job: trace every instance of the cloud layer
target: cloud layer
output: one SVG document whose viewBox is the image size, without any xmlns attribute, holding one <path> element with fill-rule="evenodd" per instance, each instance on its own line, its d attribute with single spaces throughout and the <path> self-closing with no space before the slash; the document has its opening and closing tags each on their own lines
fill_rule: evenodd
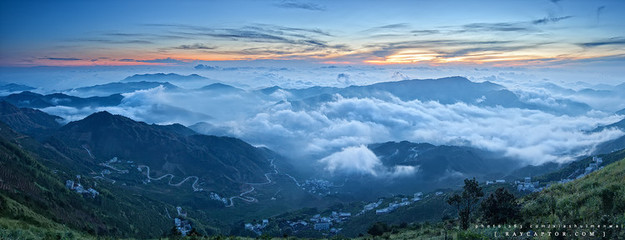
<svg viewBox="0 0 625 240">
<path fill-rule="evenodd" d="M 292 149 L 314 155 L 322 155 L 345 147 L 378 142 L 404 140 L 437 144 L 467 145 L 502 153 L 506 156 L 518 158 L 530 164 L 537 164 L 549 161 L 565 162 L 591 148 L 597 143 L 617 137 L 624 134 L 617 130 L 607 130 L 603 132 L 588 134 L 582 131 L 592 129 L 598 125 L 611 123 L 621 119 L 601 112 L 592 112 L 585 116 L 572 117 L 564 115 L 558 116 L 539 111 L 512 108 L 490 107 L 483 108 L 463 103 L 444 105 L 437 102 L 404 101 L 394 98 L 389 101 L 372 98 L 345 98 L 336 95 L 334 100 L 323 104 L 319 107 L 303 111 L 293 110 L 288 102 L 278 105 L 245 121 L 231 124 L 234 134 L 254 142 L 271 139 L 271 145 L 278 147 L 282 152 Z"/>
<path fill-rule="evenodd" d="M 369 149 L 364 145 L 358 145 L 360 146 L 346 147 L 341 150 L 319 160 L 318 162 L 324 165 L 324 169 L 332 174 L 336 173 L 370 175 L 374 177 L 398 177 L 411 175 L 417 172 L 418 168 L 419 167 L 398 165 L 390 168 L 384 166 L 378 157 Z"/>
<path fill-rule="evenodd" d="M 621 120 L 623 116 L 601 111 L 592 111 L 576 116 L 572 116 L 518 108 L 482 107 L 467 103 L 442 104 L 435 101 L 404 101 L 391 95 L 380 98 L 367 97 L 349 98 L 338 95 L 303 101 L 290 100 L 294 95 L 287 90 L 281 89 L 267 95 L 257 91 L 172 91 L 160 87 L 126 94 L 122 104 L 116 107 L 76 109 L 64 107 L 51 107 L 43 110 L 64 117 L 68 120 L 77 120 L 95 111 L 105 110 L 150 123 L 179 123 L 190 125 L 199 122 L 206 122 L 196 129 L 202 133 L 235 136 L 256 145 L 263 145 L 297 161 L 312 163 L 318 162 L 329 172 L 389 177 L 415 173 L 418 169 L 402 167 L 392 169 L 384 167 L 377 158 L 365 146 L 372 143 L 404 140 L 437 144 L 472 146 L 502 154 L 507 157 L 516 158 L 526 164 L 539 164 L 549 161 L 566 162 L 579 155 L 589 153 L 597 143 L 623 136 L 623 132 L 613 129 L 592 133 L 586 132 L 598 126 L 612 123 Z M 532 88 L 519 88 L 517 93 L 522 101 L 558 108 L 557 97 L 546 91 L 538 91 Z M 355 73 L 341 73 L 332 81 L 345 81 Z M 391 76 L 405 78 L 403 72 Z"/>
</svg>

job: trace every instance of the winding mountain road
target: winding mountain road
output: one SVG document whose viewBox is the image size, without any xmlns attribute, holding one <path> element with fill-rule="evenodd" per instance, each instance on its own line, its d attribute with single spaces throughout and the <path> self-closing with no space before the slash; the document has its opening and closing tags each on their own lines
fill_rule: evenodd
<svg viewBox="0 0 625 240">
<path fill-rule="evenodd" d="M 188 180 L 194 178 L 195 180 L 192 185 L 193 190 L 197 192 L 199 191 L 203 191 L 203 189 L 196 186 L 199 180 L 200 179 L 196 176 L 189 176 L 177 183 L 172 183 L 172 181 L 175 176 L 172 174 L 166 174 L 157 178 L 154 178 L 150 177 L 150 167 L 145 165 L 140 165 L 137 167 L 139 170 L 144 168 L 148 170 L 147 171 L 146 174 L 149 180 L 153 180 L 157 181 L 170 176 L 170 180 L 168 181 L 168 185 L 178 187 Z"/>
<path fill-rule="evenodd" d="M 88 155 L 93 159 L 95 159 L 95 158 L 92 154 L 88 148 L 85 148 L 87 147 L 83 145 L 82 148 L 87 151 Z"/>
<path fill-rule="evenodd" d="M 229 198 L 229 203 L 224 207 L 232 207 L 234 206 L 234 202 L 233 200 L 237 198 L 242 200 L 246 202 L 257 202 L 259 201 L 255 198 L 253 197 L 249 197 L 243 196 L 256 190 L 255 189 L 254 187 L 251 187 L 251 189 L 242 193 L 237 196 L 234 196 Z"/>
<path fill-rule="evenodd" d="M 268 173 L 265 173 L 264 175 L 267 181 L 262 183 L 246 183 L 244 184 L 252 185 L 256 185 L 256 186 L 260 185 L 264 185 L 272 183 L 272 181 L 269 177 L 269 175 L 273 175 L 278 174 L 278 173 L 277 169 L 273 162 L 275 160 L 273 159 L 270 160 L 270 165 L 273 169 L 273 171 Z"/>
<path fill-rule="evenodd" d="M 235 206 L 233 200 L 238 198 L 246 202 L 258 202 L 257 198 L 247 196 L 247 197 L 243 195 L 245 195 L 251 193 L 255 190 L 254 186 L 258 186 L 270 184 L 273 182 L 269 176 L 270 175 L 274 174 L 278 174 L 278 172 L 274 162 L 275 159 L 270 159 L 270 165 L 273 169 L 273 171 L 268 173 L 265 173 L 264 175 L 266 179 L 266 182 L 258 183 L 245 183 L 246 185 L 250 185 L 251 189 L 242 193 L 237 196 L 234 196 L 229 198 L 229 203 L 225 206 L 227 207 L 231 207 Z"/>
<path fill-rule="evenodd" d="M 274 162 L 275 159 L 270 159 L 270 166 L 274 169 L 270 172 L 264 174 L 266 181 L 259 183 L 255 183 L 249 182 L 244 184 L 252 187 L 248 190 L 243 192 L 238 195 L 227 198 L 229 202 L 224 207 L 234 207 L 234 199 L 239 199 L 249 203 L 254 202 L 258 202 L 258 199 L 250 196 L 244 196 L 255 191 L 257 189 L 253 186 L 260 186 L 269 184 L 273 183 L 272 178 L 271 180 L 270 175 L 275 175 L 279 174 L 275 165 Z M 150 176 L 150 167 L 145 165 L 139 165 L 137 170 L 147 169 L 146 174 L 149 180 L 153 180 L 157 181 L 167 177 L 169 177 L 168 185 L 178 187 L 188 180 L 193 178 L 195 179 L 192 185 L 193 190 L 197 192 L 204 191 L 202 188 L 196 187 L 199 180 L 198 176 L 189 176 L 177 183 L 172 183 L 172 181 L 175 176 L 172 174 L 166 174 L 162 176 L 154 178 Z M 293 180 L 298 187 L 301 187 L 300 183 L 293 177 L 291 175 L 284 173 L 288 177 Z"/>
</svg>

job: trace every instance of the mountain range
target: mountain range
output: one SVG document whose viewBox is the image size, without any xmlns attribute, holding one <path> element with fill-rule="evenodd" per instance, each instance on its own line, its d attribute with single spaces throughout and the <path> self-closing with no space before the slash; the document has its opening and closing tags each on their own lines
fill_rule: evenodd
<svg viewBox="0 0 625 240">
<path fill-rule="evenodd" d="M 451 104 L 460 102 L 480 106 L 534 109 L 556 114 L 563 114 L 576 115 L 584 113 L 592 109 L 586 104 L 566 99 L 555 99 L 558 107 L 554 107 L 523 101 L 513 92 L 500 85 L 490 82 L 473 82 L 463 77 L 448 77 L 437 79 L 419 79 L 385 82 L 362 86 L 352 86 L 344 88 L 326 87 L 313 87 L 301 89 L 283 89 L 276 86 L 262 89 L 257 91 L 263 94 L 269 95 L 279 90 L 285 91 L 293 95 L 288 100 L 301 108 L 315 106 L 333 99 L 333 95 L 338 94 L 344 97 L 371 97 L 383 99 L 388 99 L 391 95 L 405 101 L 419 100 L 423 102 L 428 101 L 437 101 L 443 104 Z"/>
<path fill-rule="evenodd" d="M 625 148 L 625 136 L 621 136 L 621 137 L 605 142 L 599 144 L 594 151 L 595 153 L 602 154 L 613 152 Z M 592 132 L 599 132 L 605 129 L 618 129 L 625 132 L 625 119 L 616 122 L 605 126 L 600 126 L 592 130 Z"/>
<path fill-rule="evenodd" d="M 35 109 L 55 106 L 84 107 L 121 105 L 123 93 L 163 86 L 165 91 L 178 91 L 178 87 L 168 82 L 148 82 L 140 79 L 175 78 L 166 74 L 151 75 L 136 75 L 125 81 L 77 89 L 83 93 L 106 92 L 107 96 L 82 98 L 59 93 L 44 95 L 27 91 L 2 97 L 0 104 L 0 206 L 0 226 L 19 224 L 33 225 L 34 234 L 50 232 L 61 234 L 66 232 L 85 237 L 100 235 L 119 237 L 153 238 L 167 235 L 173 223 L 176 207 L 184 208 L 197 231 L 203 234 L 237 234 L 245 232 L 243 223 L 262 218 L 277 219 L 279 215 L 295 209 L 315 208 L 354 212 L 353 206 L 382 197 L 392 197 L 432 191 L 445 193 L 410 208 L 411 213 L 424 214 L 423 218 L 396 216 L 407 221 L 431 221 L 439 216 L 423 209 L 430 207 L 448 213 L 452 210 L 444 203 L 446 192 L 460 187 L 465 178 L 474 177 L 480 181 L 499 179 L 514 180 L 527 175 L 540 175 L 540 181 L 557 181 L 587 166 L 592 158 L 586 157 L 569 164 L 548 163 L 540 166 L 524 166 L 502 154 L 465 146 L 451 146 L 403 141 L 368 144 L 367 149 L 374 153 L 384 169 L 410 167 L 415 173 L 382 178 L 354 174 L 327 176 L 319 166 L 312 166 L 303 174 L 291 165 L 297 160 L 282 156 L 264 147 L 255 147 L 238 138 L 199 134 L 205 128 L 217 128 L 207 123 L 186 127 L 180 124 L 161 125 L 142 122 L 104 111 L 95 112 L 82 119 L 62 125 L 61 118 Z M 411 80 L 342 88 L 318 87 L 299 89 L 284 89 L 277 87 L 248 91 L 217 82 L 195 90 L 195 93 L 268 96 L 281 91 L 296 110 L 316 107 L 335 98 L 336 94 L 346 97 L 396 98 L 405 101 L 438 101 L 444 104 L 464 102 L 481 106 L 535 109 L 562 114 L 578 114 L 589 109 L 587 105 L 564 99 L 558 109 L 526 102 L 503 86 L 488 82 L 476 83 L 461 77 L 439 79 Z M 625 141 L 621 138 L 598 145 L 598 153 L 612 153 L 603 157 L 606 163 L 619 162 Z M 93 198 L 65 186 L 67 180 L 79 182 L 86 188 L 93 188 L 100 194 Z M 369 221 L 370 214 L 356 219 L 350 234 L 355 236 Z M 594 129 L 597 133 L 606 128 L 625 129 L 624 120 Z M 206 80 L 198 76 L 189 75 L 189 81 Z M 389 220 L 391 215 L 377 219 Z"/>
<path fill-rule="evenodd" d="M 132 81 L 134 82 L 116 82 L 99 85 L 84 87 L 76 88 L 69 91 L 71 93 L 77 93 L 81 95 L 91 96 L 94 95 L 103 95 L 107 96 L 112 94 L 127 93 L 133 92 L 139 90 L 145 90 L 161 86 L 165 89 L 170 90 L 176 90 L 180 88 L 168 82 Z"/>
<path fill-rule="evenodd" d="M 113 106 L 119 105 L 124 97 L 120 94 L 115 94 L 103 97 L 94 97 L 82 98 L 60 93 L 56 93 L 44 95 L 27 91 L 24 92 L 12 94 L 0 98 L 0 100 L 8 102 L 18 107 L 35 108 L 43 108 L 55 106 L 66 106 L 79 108 L 86 107 Z"/>
<path fill-rule="evenodd" d="M 198 176 L 206 185 L 207 190 L 222 192 L 234 189 L 246 182 L 261 182 L 265 179 L 263 174 L 270 171 L 269 162 L 261 152 L 254 147 L 238 139 L 233 138 L 191 134 L 192 131 L 180 125 L 160 126 L 137 122 L 125 117 L 104 112 L 99 112 L 91 115 L 82 120 L 69 123 L 61 128 L 53 137 L 75 152 L 81 153 L 84 161 L 102 162 L 115 157 L 134 161 L 135 163 L 149 166 L 153 175 L 160 176 L 166 174 L 172 174 L 180 176 Z"/>
<path fill-rule="evenodd" d="M 485 176 L 491 174 L 498 174 L 502 175 L 519 167 L 514 159 L 508 159 L 499 154 L 471 147 L 455 146 L 438 146 L 427 143 L 414 143 L 406 141 L 400 142 L 389 142 L 378 144 L 372 144 L 368 146 L 381 160 L 384 165 L 391 166 L 403 165 L 418 166 L 421 173 L 421 178 L 426 179 L 440 179 L 450 174 L 455 174 L 461 177 L 470 176 Z M 492 168 L 493 165 L 504 165 L 504 168 Z"/>
<path fill-rule="evenodd" d="M 482 181 L 502 178 L 522 166 L 514 159 L 505 157 L 502 154 L 465 146 L 450 146 L 442 145 L 438 146 L 427 143 L 416 143 L 403 141 L 372 144 L 367 146 L 377 157 L 386 169 L 399 169 L 407 167 L 415 169 L 414 173 L 399 175 L 393 178 L 378 178 L 365 175 L 337 175 L 333 177 L 335 182 L 343 182 L 343 186 L 340 191 L 354 198 L 374 200 L 378 196 L 386 196 L 400 193 L 409 194 L 416 192 L 425 192 L 460 185 L 464 179 L 470 176 Z"/>
<path fill-rule="evenodd" d="M 265 175 L 276 169 L 288 169 L 288 163 L 282 161 L 281 157 L 265 148 L 256 148 L 236 138 L 200 135 L 179 124 L 165 125 L 151 125 L 107 112 L 98 112 L 78 121 L 71 122 L 63 126 L 53 120 L 57 118 L 36 110 L 16 107 L 7 102 L 1 102 L 0 129 L 1 150 L 0 191 L 0 227 L 3 223 L 3 217 L 19 216 L 21 211 L 33 212 L 38 219 L 26 222 L 50 229 L 65 231 L 60 223 L 80 232 L 72 233 L 78 236 L 83 233 L 123 237 L 153 238 L 167 234 L 173 223 L 177 205 L 184 205 L 187 213 L 193 217 L 195 229 L 203 234 L 218 233 L 228 234 L 236 215 L 248 208 L 239 204 L 254 204 L 256 198 L 227 198 L 249 190 L 253 183 L 263 195 L 266 190 L 260 188 L 269 178 Z M 72 180 L 99 192 L 98 196 L 92 199 L 73 192 L 64 186 L 66 180 Z M 270 192 L 295 186 L 291 179 L 275 179 L 266 185 Z M 21 132 L 41 132 L 37 140 Z M 202 212 L 208 210 L 228 216 L 221 218 Z M 299 194 L 293 193 L 297 198 L 304 199 L 306 192 L 299 190 Z M 211 193 L 222 195 L 223 199 L 213 199 Z M 12 131 L 13 127 L 19 128 L 20 132 Z M 226 204 L 237 207 L 226 208 Z"/>
<path fill-rule="evenodd" d="M 418 168 L 416 175 L 380 181 L 362 176 L 334 179 L 339 193 L 322 196 L 308 193 L 305 189 L 313 185 L 302 184 L 303 177 L 289 167 L 288 160 L 264 148 L 254 147 L 236 138 L 201 135 L 179 124 L 165 125 L 149 124 L 106 112 L 97 112 L 83 119 L 61 126 L 56 117 L 37 110 L 16 107 L 5 101 L 0 103 L 0 146 L 2 157 L 0 173 L 0 226 L 14 224 L 11 219 L 22 219 L 24 224 L 37 226 L 23 232 L 46 234 L 71 234 L 88 238 L 95 235 L 144 238 L 167 235 L 177 206 L 182 205 L 193 221 L 195 229 L 202 234 L 242 234 L 241 219 L 278 214 L 307 206 L 314 206 L 343 210 L 331 204 L 349 204 L 376 196 L 395 196 L 392 194 L 455 188 L 465 177 L 474 176 L 484 180 L 502 177 L 519 167 L 513 161 L 497 154 L 469 147 L 453 146 L 438 146 L 426 143 L 392 142 L 367 145 L 386 167 L 411 166 Z M 396 215 L 404 220 L 432 219 L 434 212 L 425 208 L 447 209 L 446 205 L 439 204 L 438 197 L 409 208 L 411 212 L 426 214 L 421 218 Z M 100 194 L 94 197 L 79 194 L 64 186 L 66 180 L 79 181 L 83 186 L 95 189 Z M 560 168 L 554 173 L 545 176 L 544 181 L 552 181 L 587 164 L 586 160 Z M 349 226 L 350 235 L 362 230 L 362 224 L 371 224 L 369 215 L 357 218 Z M 621 155 L 604 156 L 606 163 L 616 162 Z M 22 133 L 41 132 L 36 139 Z M 488 165 L 507 166 L 493 171 Z M 215 199 L 208 193 L 217 193 L 222 199 Z"/>
<path fill-rule="evenodd" d="M 30 91 L 36 89 L 33 87 L 27 86 L 27 85 L 12 83 L 4 84 L 0 83 L 0 93 L 9 93 L 26 91 Z"/>
<path fill-rule="evenodd" d="M 163 82 L 178 83 L 183 82 L 181 83 L 188 82 L 203 82 L 208 83 L 214 81 L 196 74 L 185 75 L 181 75 L 173 73 L 167 73 L 169 74 L 161 73 L 156 73 L 154 74 L 136 74 L 125 78 L 120 82 Z"/>
<path fill-rule="evenodd" d="M 59 121 L 63 118 L 56 116 L 50 115 L 39 110 L 28 108 L 19 108 L 5 101 L 0 101 L 0 121 L 1 121 L 11 126 L 14 130 L 35 136 L 40 136 L 58 128 L 62 126 Z"/>
</svg>

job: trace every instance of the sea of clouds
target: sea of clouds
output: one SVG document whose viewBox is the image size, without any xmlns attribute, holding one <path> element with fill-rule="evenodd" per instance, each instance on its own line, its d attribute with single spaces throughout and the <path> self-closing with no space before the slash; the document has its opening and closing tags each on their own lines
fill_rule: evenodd
<svg viewBox="0 0 625 240">
<path fill-rule="evenodd" d="M 284 99 L 285 92 L 268 96 L 255 92 L 232 93 L 221 95 L 207 95 L 201 92 L 169 92 L 161 87 L 126 94 L 120 106 L 78 109 L 66 107 L 54 107 L 42 109 L 46 112 L 64 117 L 67 121 L 78 120 L 95 111 L 107 111 L 150 123 L 168 124 L 178 122 L 188 126 L 200 122 L 206 122 L 195 130 L 208 134 L 235 136 L 256 145 L 266 146 L 288 157 L 305 161 L 318 161 L 328 172 L 362 173 L 377 176 L 391 176 L 413 171 L 409 169 L 385 169 L 375 155 L 363 145 L 374 143 L 404 140 L 436 144 L 471 146 L 495 152 L 534 165 L 550 161 L 566 162 L 580 155 L 589 153 L 599 143 L 622 136 L 623 132 L 616 129 L 607 129 L 601 132 L 587 132 L 598 126 L 612 123 L 620 120 L 624 117 L 607 112 L 594 110 L 578 116 L 561 115 L 526 109 L 495 107 L 482 107 L 465 103 L 444 104 L 434 101 L 403 101 L 392 96 L 384 99 L 372 98 L 346 98 L 336 94 L 331 100 L 303 108 L 295 108 L 290 101 Z"/>
<path fill-rule="evenodd" d="M 182 91 L 169 90 L 162 87 L 125 93 L 121 105 L 110 107 L 88 107 L 84 108 L 54 107 L 41 109 L 49 113 L 62 116 L 66 122 L 78 120 L 96 111 L 107 111 L 141 121 L 163 124 L 182 123 L 202 133 L 238 137 L 254 145 L 267 147 L 296 161 L 313 163 L 331 173 L 356 173 L 377 176 L 398 176 L 415 172 L 414 168 L 395 168 L 383 166 L 380 160 L 367 148 L 367 144 L 403 140 L 436 144 L 470 146 L 495 152 L 507 157 L 519 159 L 522 163 L 535 165 L 551 161 L 565 162 L 592 151 L 597 144 L 625 135 L 621 130 L 607 129 L 601 132 L 588 132 L 596 127 L 616 122 L 625 117 L 613 112 L 625 107 L 625 100 L 621 97 L 583 94 L 577 91 L 584 88 L 600 88 L 604 85 L 556 80 L 540 79 L 535 76 L 511 71 L 496 72 L 476 69 L 468 71 L 476 75 L 467 77 L 474 81 L 491 81 L 505 86 L 519 96 L 522 101 L 557 108 L 557 99 L 566 99 L 586 103 L 595 109 L 576 116 L 527 109 L 477 106 L 472 103 L 441 104 L 435 101 L 403 101 L 393 96 L 349 98 L 336 94 L 330 99 L 302 107 L 290 100 L 291 94 L 288 89 L 276 91 L 270 95 L 259 93 L 258 89 L 275 85 L 285 88 L 300 88 L 318 85 L 341 87 L 407 79 L 450 76 L 434 68 L 387 69 L 373 68 L 332 67 L 301 70 L 293 68 L 270 68 L 266 67 L 216 71 L 195 72 L 208 78 L 241 88 L 246 91 L 225 92 L 190 90 L 200 87 L 174 83 L 187 89 Z M 545 83 L 557 83 L 574 92 L 559 92 L 544 86 Z"/>
</svg>

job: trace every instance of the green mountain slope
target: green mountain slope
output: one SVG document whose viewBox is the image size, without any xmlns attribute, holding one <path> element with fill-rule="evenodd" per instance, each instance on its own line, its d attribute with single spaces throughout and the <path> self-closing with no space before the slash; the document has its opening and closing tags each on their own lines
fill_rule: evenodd
<svg viewBox="0 0 625 240">
<path fill-rule="evenodd" d="M 611 164 L 602 169 L 575 181 L 563 184 L 557 184 L 539 193 L 532 194 L 522 199 L 523 211 L 525 218 L 528 222 L 547 222 L 567 224 L 582 224 L 595 223 L 610 224 L 625 223 L 625 158 Z M 621 155 L 625 153 L 624 149 L 610 155 Z"/>
<path fill-rule="evenodd" d="M 19 108 L 6 101 L 0 101 L 0 120 L 8 125 L 13 129 L 19 132 L 29 134 L 36 137 L 51 133 L 52 130 L 58 129 L 62 125 L 57 121 L 62 119 L 61 117 L 50 115 L 39 110 L 27 108 Z"/>
<path fill-rule="evenodd" d="M 432 224 L 427 224 L 414 223 L 402 228 L 395 226 L 382 235 L 382 239 L 444 239 L 445 232 L 450 239 L 492 239 L 496 231 L 501 235 L 505 232 L 526 233 L 530 231 L 537 232 L 565 232 L 571 237 L 565 238 L 542 236 L 531 239 L 579 239 L 574 236 L 576 230 L 579 234 L 594 231 L 600 239 L 625 239 L 625 192 L 625 149 L 611 154 L 605 155 L 604 159 L 620 158 L 602 169 L 576 180 L 563 184 L 555 184 L 545 190 L 530 194 L 517 200 L 521 207 L 521 216 L 519 221 L 513 224 L 521 224 L 522 228 L 504 227 L 500 229 L 496 228 L 470 228 L 464 232 L 457 228 L 457 224 L 452 221 L 436 222 Z M 561 225 L 576 225 L 583 225 L 620 226 L 616 228 L 573 229 L 561 227 Z M 550 224 L 559 226 L 548 228 L 534 227 L 538 224 Z M 486 225 L 479 217 L 472 223 Z M 358 238 L 361 239 L 370 239 L 370 237 Z M 530 228 L 530 224 L 535 226 Z M 522 237 L 518 239 L 527 239 Z"/>
<path fill-rule="evenodd" d="M 297 187 L 292 179 L 271 170 L 269 159 L 276 159 L 276 171 L 282 171 L 284 165 L 281 157 L 266 149 L 254 147 L 240 140 L 233 138 L 198 135 L 180 125 L 161 126 L 151 125 L 106 113 L 101 113 L 86 120 L 73 123 L 57 130 L 56 134 L 42 142 L 16 131 L 0 121 L 0 228 L 2 232 L 0 239 L 42 235 L 63 236 L 68 232 L 76 236 L 84 234 L 117 238 L 154 238 L 170 235 L 177 212 L 176 207 L 181 206 L 197 232 L 203 235 L 214 234 L 228 235 L 245 220 L 264 218 L 304 206 L 315 207 L 317 202 L 306 192 Z M 84 189 L 92 188 L 100 193 L 95 197 L 85 196 L 67 188 L 66 180 L 80 181 Z M 228 189 L 232 194 L 219 192 L 233 207 L 229 207 L 223 202 L 212 198 L 210 189 Z M 190 175 L 202 170 L 215 173 L 211 176 L 199 178 L 196 184 Z M 140 164 L 151 164 L 164 161 L 152 167 L 152 182 L 148 179 L 145 167 L 139 168 Z M 168 162 L 178 164 L 178 168 L 170 169 L 161 166 Z M 145 155 L 129 155 L 130 148 Z M 175 176 L 170 178 L 162 172 L 170 170 Z M 108 161 L 114 156 L 119 156 L 119 162 Z M 159 152 L 150 156 L 147 148 Z M 149 148 L 145 142 L 158 146 Z M 240 197 L 244 190 L 248 198 Z M 204 191 L 194 191 L 197 186 Z M 230 174 L 222 178 L 219 174 Z M 205 179 L 215 179 L 208 183 Z"/>
<path fill-rule="evenodd" d="M 71 122 L 61 128 L 49 142 L 66 155 L 78 155 L 83 162 L 90 162 L 94 165 L 108 160 L 114 157 L 133 161 L 138 165 L 146 165 L 151 167 L 151 173 L 158 177 L 167 174 L 173 174 L 177 176 L 198 176 L 201 182 L 215 183 L 206 186 L 207 190 L 213 190 L 222 192 L 232 189 L 238 190 L 240 184 L 247 182 L 263 182 L 265 178 L 264 173 L 271 171 L 267 158 L 256 148 L 236 138 L 201 135 L 195 135 L 187 136 L 180 134 L 181 130 L 176 130 L 172 127 L 150 125 L 118 115 L 114 115 L 107 112 L 98 112 L 78 121 Z M 180 125 L 179 127 L 191 131 Z"/>
<path fill-rule="evenodd" d="M 66 188 L 65 179 L 74 179 L 74 173 L 57 170 L 53 171 L 36 160 L 32 155 L 15 144 L 9 136 L 19 136 L 19 134 L 11 131 L 6 125 L 2 124 L 0 138 L 0 215 L 3 220 L 3 228 L 13 229 L 8 219 L 20 222 L 20 226 L 30 226 L 49 230 L 71 228 L 81 232 L 93 235 L 151 237 L 159 236 L 166 233 L 166 229 L 170 228 L 172 221 L 165 216 L 164 209 L 168 208 L 174 210 L 173 206 L 129 194 L 116 187 L 103 183 L 96 183 L 84 177 L 81 182 L 85 187 L 93 187 L 100 193 L 97 197 L 93 198 L 79 194 Z"/>
</svg>

